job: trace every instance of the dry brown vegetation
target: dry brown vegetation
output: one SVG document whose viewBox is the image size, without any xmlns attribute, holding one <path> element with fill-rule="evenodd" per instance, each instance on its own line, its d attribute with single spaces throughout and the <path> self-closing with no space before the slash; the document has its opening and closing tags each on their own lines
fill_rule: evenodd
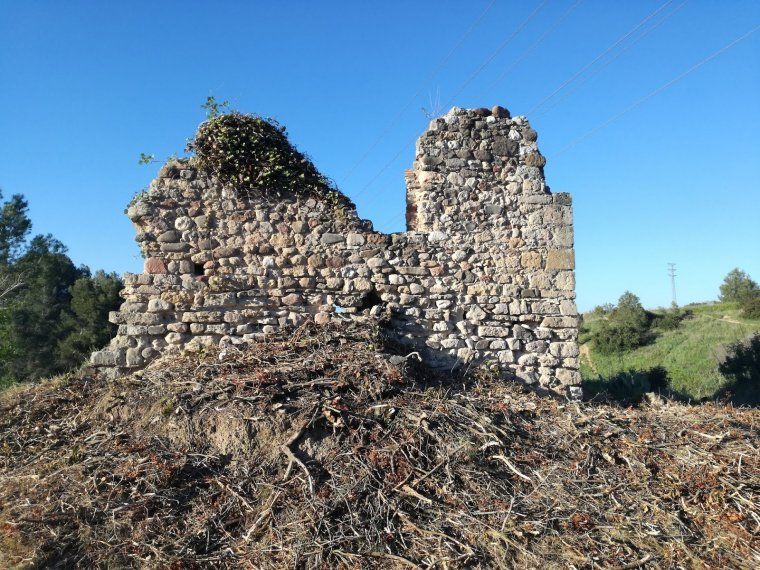
<svg viewBox="0 0 760 570">
<path fill-rule="evenodd" d="M 250 348 L 163 359 L 141 373 L 111 383 L 85 372 L 5 395 L 0 400 L 0 567 L 341 568 L 557 568 L 749 568 L 760 564 L 758 411 L 713 405 L 691 406 L 655 401 L 638 408 L 558 401 L 500 381 L 483 367 L 445 382 L 429 378 L 412 355 L 406 359 L 380 352 L 380 334 L 354 324 L 345 329 L 306 329 Z"/>
</svg>

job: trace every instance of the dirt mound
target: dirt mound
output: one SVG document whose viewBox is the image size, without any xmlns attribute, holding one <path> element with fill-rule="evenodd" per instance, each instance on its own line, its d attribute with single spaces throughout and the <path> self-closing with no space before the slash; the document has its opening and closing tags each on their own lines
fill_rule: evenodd
<svg viewBox="0 0 760 570">
<path fill-rule="evenodd" d="M 265 343 L 189 356 L 164 358 L 140 373 L 110 383 L 83 372 L 0 398 L 0 567 L 343 568 L 681 567 L 748 568 L 759 563 L 757 494 L 760 489 L 758 412 L 707 405 L 691 407 L 659 402 L 635 409 L 566 402 L 542 397 L 501 381 L 484 367 L 447 381 L 429 377 L 414 357 L 387 354 L 378 331 L 354 324 L 341 329 L 303 329 Z"/>
</svg>

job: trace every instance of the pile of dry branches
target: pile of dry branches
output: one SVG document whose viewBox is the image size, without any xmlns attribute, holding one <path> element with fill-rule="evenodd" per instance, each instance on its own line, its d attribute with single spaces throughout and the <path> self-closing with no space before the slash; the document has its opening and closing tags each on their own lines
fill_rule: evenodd
<svg viewBox="0 0 760 570">
<path fill-rule="evenodd" d="M 341 329 L 308 329 L 242 349 L 163 359 L 141 373 L 110 383 L 84 372 L 0 397 L 0 567 L 343 568 L 482 568 L 545 567 L 606 568 L 671 567 L 742 568 L 760 565 L 758 412 L 710 405 L 694 406 L 655 402 L 637 409 L 556 401 L 500 381 L 485 368 L 445 381 L 429 377 L 414 359 L 385 354 L 377 331 L 356 325 Z"/>
</svg>

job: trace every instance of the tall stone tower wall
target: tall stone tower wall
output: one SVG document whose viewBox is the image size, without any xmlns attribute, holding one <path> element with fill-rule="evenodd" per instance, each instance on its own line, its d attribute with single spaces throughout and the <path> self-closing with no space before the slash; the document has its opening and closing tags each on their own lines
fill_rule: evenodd
<svg viewBox="0 0 760 570">
<path fill-rule="evenodd" d="M 146 260 L 144 273 L 125 275 L 124 305 L 110 317 L 120 327 L 109 347 L 92 355 L 92 363 L 114 373 L 139 368 L 163 351 L 263 339 L 275 331 L 312 320 L 319 324 L 365 316 L 387 316 L 399 340 L 418 352 L 432 365 L 449 368 L 459 363 L 491 361 L 507 376 L 562 392 L 577 393 L 579 382 L 571 200 L 569 194 L 551 194 L 542 175 L 545 161 L 537 148 L 537 136 L 524 117 L 511 118 L 505 108 L 454 110 L 434 121 L 418 141 L 413 168 L 407 172 L 407 232 L 389 235 L 375 232 L 370 222 L 360 219 L 349 201 L 344 202 L 285 193 L 277 197 L 243 196 L 233 188 L 224 188 L 215 177 L 195 168 L 193 159 L 168 163 L 150 186 L 149 192 L 127 210 Z"/>
</svg>

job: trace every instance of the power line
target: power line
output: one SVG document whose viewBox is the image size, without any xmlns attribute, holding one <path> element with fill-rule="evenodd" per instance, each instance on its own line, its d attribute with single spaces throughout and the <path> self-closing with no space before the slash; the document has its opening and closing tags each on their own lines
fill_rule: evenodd
<svg viewBox="0 0 760 570">
<path fill-rule="evenodd" d="M 554 158 L 564 153 L 629 112 L 635 109 L 648 100 L 662 92 L 728 50 L 749 37 L 760 29 L 760 24 L 753 28 L 697 63 L 692 66 L 688 69 L 638 100 L 623 110 L 581 136 L 574 140 L 559 151 L 549 157 Z M 404 211 L 402 213 L 386 220 L 386 224 L 394 221 L 404 215 Z"/>
<path fill-rule="evenodd" d="M 477 68 L 451 97 L 444 107 L 448 107 L 465 88 L 481 73 L 484 68 L 488 66 L 503 49 L 512 42 L 515 38 L 530 22 L 548 2 L 548 0 L 543 0 L 515 30 L 511 35 L 506 38 L 486 60 L 486 61 Z"/>
<path fill-rule="evenodd" d="M 553 32 L 584 0 L 577 0 L 574 4 L 569 7 L 553 24 L 506 69 L 504 71 L 491 85 L 490 89 L 494 89 L 508 74 L 515 67 L 521 62 Z"/>
<path fill-rule="evenodd" d="M 549 0 L 543 0 L 528 16 L 466 80 L 443 107 L 448 107 L 454 100 L 482 71 L 530 22 L 546 4 Z M 646 17 L 634 27 L 573 76 L 532 109 L 538 108 L 589 68 L 666 7 L 674 1 L 667 0 L 664 4 Z M 415 141 L 410 141 L 402 146 L 393 156 L 359 191 L 354 198 L 364 194 L 382 175 Z"/>
<path fill-rule="evenodd" d="M 373 177 L 367 184 L 365 184 L 359 192 L 354 195 L 354 199 L 359 196 L 364 194 L 375 181 L 398 159 L 404 151 L 406 151 L 409 147 L 414 145 L 417 141 L 413 140 L 406 143 Z"/>
<path fill-rule="evenodd" d="M 492 0 L 450 50 L 436 67 L 426 78 L 422 83 L 417 91 L 413 96 L 394 117 L 389 124 L 372 143 L 369 147 L 353 165 L 348 172 L 343 178 L 343 182 L 349 179 L 363 162 L 377 146 L 392 130 L 398 123 L 404 114 L 420 95 L 428 83 L 437 76 L 453 55 L 471 34 L 481 21 L 494 5 L 497 0 Z"/>
<path fill-rule="evenodd" d="M 527 114 L 528 116 L 532 115 L 534 111 L 543 105 L 595 64 L 647 22 L 654 17 L 666 7 L 674 1 L 668 0 L 657 9 L 642 20 L 633 28 L 621 37 L 573 75 L 531 109 Z"/>
<path fill-rule="evenodd" d="M 571 142 L 557 152 L 553 154 L 551 158 L 554 158 L 564 153 L 629 112 L 635 109 L 651 98 L 657 95 L 715 58 L 753 34 L 760 28 L 760 24 L 694 65 L 677 76 L 635 102 L 620 112 L 614 115 L 596 127 Z"/>
<path fill-rule="evenodd" d="M 638 35 L 634 40 L 605 62 L 593 72 L 577 82 L 574 88 L 557 99 L 542 111 L 530 117 L 532 120 L 545 115 L 550 111 L 555 108 L 563 101 L 578 91 L 580 87 L 593 78 L 624 54 L 634 47 L 638 43 L 684 7 L 690 0 L 684 0 L 684 1 L 658 21 Z"/>
<path fill-rule="evenodd" d="M 453 101 L 508 44 L 517 36 L 538 13 L 548 2 L 548 0 L 543 0 L 513 32 L 497 48 L 464 82 L 447 102 L 444 107 L 448 107 Z M 414 145 L 415 141 L 411 141 L 403 145 L 397 153 L 382 167 L 378 173 L 371 178 L 369 182 L 362 187 L 353 197 L 354 199 L 364 193 L 409 147 Z"/>
</svg>

